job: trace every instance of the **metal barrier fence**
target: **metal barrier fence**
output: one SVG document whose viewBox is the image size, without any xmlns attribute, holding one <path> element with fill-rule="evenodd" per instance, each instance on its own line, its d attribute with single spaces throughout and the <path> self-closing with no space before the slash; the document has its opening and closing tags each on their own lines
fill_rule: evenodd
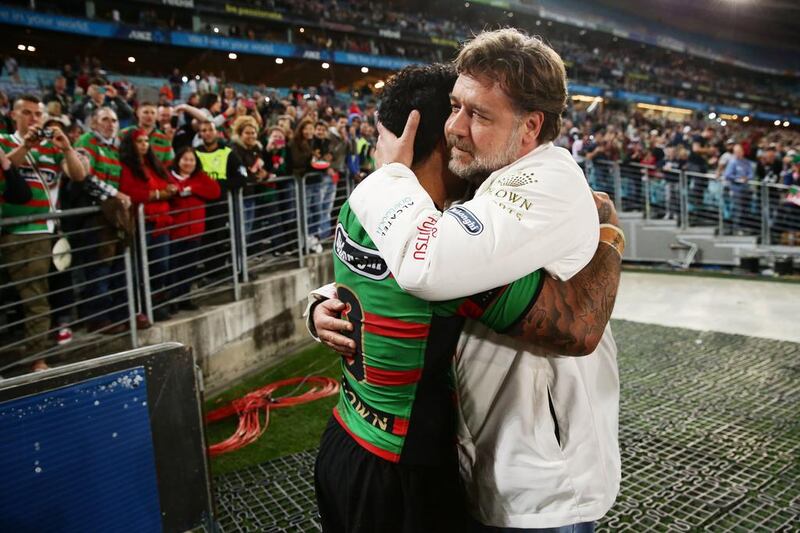
<svg viewBox="0 0 800 533">
<path fill-rule="evenodd" d="M 171 223 L 159 223 L 147 217 L 143 204 L 132 210 L 136 229 L 134 237 L 122 240 L 96 207 L 67 210 L 46 215 L 0 219 L 0 372 L 55 357 L 77 357 L 108 351 L 108 342 L 119 338 L 115 350 L 137 346 L 137 332 L 178 312 L 197 309 L 194 299 L 229 290 L 234 300 L 241 299 L 241 284 L 250 281 L 257 272 L 288 265 L 303 266 L 307 253 L 321 251 L 322 244 L 331 243 L 338 213 L 353 185 L 345 176 L 336 183 L 326 175 L 311 174 L 298 178 L 285 176 L 242 190 L 225 192 L 219 200 L 206 202 L 204 206 L 170 210 Z M 71 266 L 59 272 L 54 266 L 53 242 L 63 235 L 71 245 Z M 14 226 L 44 219 L 59 227 L 57 234 L 47 233 L 21 235 L 12 233 Z M 71 331 L 85 330 L 73 341 Z"/>
<path fill-rule="evenodd" d="M 103 220 L 100 208 L 93 207 L 48 214 L 0 219 L 0 255 L 2 262 L 0 289 L 0 371 L 19 365 L 33 364 L 58 353 L 63 355 L 86 348 L 86 344 L 72 343 L 70 330 L 82 323 L 92 335 L 101 331 L 106 334 L 105 341 L 115 338 L 129 338 L 129 346 L 136 347 L 137 322 L 135 305 L 133 260 L 130 248 L 122 243 L 115 233 Z M 54 254 L 52 249 L 57 237 L 50 233 L 11 233 L 28 229 L 19 226 L 45 220 L 52 227 L 58 222 L 61 235 L 69 240 L 72 251 L 68 254 Z"/>
<path fill-rule="evenodd" d="M 795 188 L 767 181 L 730 182 L 715 174 L 661 168 L 633 163 L 621 164 L 604 161 L 594 162 L 587 160 L 585 164 L 585 174 L 592 189 L 607 192 L 613 200 L 619 212 L 640 212 L 645 220 L 674 220 L 677 228 L 686 229 L 696 227 L 714 227 L 716 235 L 755 235 L 763 245 L 800 245 L 800 192 Z"/>
</svg>

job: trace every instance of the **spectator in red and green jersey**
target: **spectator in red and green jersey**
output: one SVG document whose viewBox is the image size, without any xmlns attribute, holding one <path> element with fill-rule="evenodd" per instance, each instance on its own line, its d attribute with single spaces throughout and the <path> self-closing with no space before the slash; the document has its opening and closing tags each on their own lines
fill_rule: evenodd
<svg viewBox="0 0 800 533">
<path fill-rule="evenodd" d="M 163 131 L 158 126 L 158 109 L 155 103 L 148 102 L 141 102 L 136 112 L 137 120 L 137 125 L 126 128 L 120 131 L 120 138 L 134 129 L 141 129 L 147 133 L 150 146 L 156 157 L 167 169 L 170 166 L 174 158 L 174 152 L 172 146 L 172 139 Z"/>
<path fill-rule="evenodd" d="M 23 95 L 15 101 L 12 112 L 16 130 L 13 134 L 0 134 L 0 147 L 31 189 L 31 200 L 21 204 L 3 203 L 3 217 L 12 217 L 45 214 L 58 210 L 59 175 L 63 172 L 74 181 L 83 181 L 85 173 L 78 156 L 67 138 L 60 129 L 52 129 L 52 140 L 45 138 L 41 129 L 43 118 L 43 106 L 37 96 Z M 46 295 L 49 289 L 47 276 L 50 270 L 51 236 L 56 227 L 52 220 L 35 220 L 30 222 L 4 227 L 0 240 L 8 273 L 22 300 L 25 317 L 26 354 L 36 354 L 49 348 L 52 343 L 50 308 Z M 34 362 L 34 369 L 48 367 L 42 358 Z"/>
<path fill-rule="evenodd" d="M 78 309 L 81 319 L 85 321 L 88 331 L 110 334 L 122 333 L 126 328 L 127 307 L 120 304 L 119 290 L 124 284 L 124 264 L 120 257 L 105 257 L 100 247 L 91 245 L 108 240 L 101 237 L 101 229 L 105 224 L 102 214 L 94 214 L 76 222 L 83 231 L 76 232 L 73 245 L 78 250 L 75 254 L 76 264 L 84 265 L 84 276 L 87 282 L 81 289 L 81 304 Z M 119 190 L 121 170 L 117 138 L 118 122 L 116 112 L 107 106 L 95 109 L 90 120 L 92 130 L 79 137 L 76 147 L 84 153 L 88 161 L 90 175 L 95 177 L 101 182 L 111 186 L 110 191 L 126 205 L 130 205 L 131 199 Z M 99 204 L 101 200 L 88 194 L 82 187 L 72 187 L 71 192 L 71 206 L 76 207 Z M 141 320 L 139 326 L 147 326 Z"/>
<path fill-rule="evenodd" d="M 110 184 L 119 190 L 119 178 L 121 170 L 118 153 L 119 142 L 117 138 L 118 120 L 116 113 L 110 108 L 102 107 L 95 110 L 90 120 L 91 130 L 80 137 L 76 144 L 76 148 L 84 148 L 89 155 L 92 173 L 101 180 Z"/>
</svg>

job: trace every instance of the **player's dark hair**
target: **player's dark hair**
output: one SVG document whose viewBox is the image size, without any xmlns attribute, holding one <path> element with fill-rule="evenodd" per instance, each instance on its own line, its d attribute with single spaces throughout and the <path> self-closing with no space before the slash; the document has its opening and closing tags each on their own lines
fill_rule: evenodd
<svg viewBox="0 0 800 533">
<path fill-rule="evenodd" d="M 446 64 L 433 64 L 422 66 L 410 66 L 403 69 L 386 81 L 378 103 L 378 119 L 388 130 L 398 136 L 402 134 L 410 112 L 415 109 L 420 112 L 421 117 L 414 144 L 414 155 L 412 164 L 416 164 L 429 157 L 444 136 L 444 125 L 450 114 L 450 94 L 455 83 L 457 75 L 452 65 Z"/>
</svg>

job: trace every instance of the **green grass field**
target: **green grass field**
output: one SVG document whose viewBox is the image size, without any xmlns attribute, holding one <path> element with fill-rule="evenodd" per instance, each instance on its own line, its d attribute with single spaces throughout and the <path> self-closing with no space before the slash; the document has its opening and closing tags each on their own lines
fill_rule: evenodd
<svg viewBox="0 0 800 533">
<path fill-rule="evenodd" d="M 333 396 L 302 405 L 272 410 L 268 429 L 255 443 L 233 452 L 214 457 L 211 462 L 211 469 L 214 476 L 262 463 L 270 459 L 316 447 L 337 398 Z M 338 379 L 341 375 L 338 355 L 320 344 L 290 356 L 284 361 L 206 401 L 205 407 L 208 412 L 255 389 L 285 378 L 310 376 L 326 376 Z M 236 416 L 207 426 L 207 437 L 210 445 L 219 442 L 232 435 L 238 422 Z M 282 389 L 277 394 L 296 394 L 301 391 Z"/>
</svg>

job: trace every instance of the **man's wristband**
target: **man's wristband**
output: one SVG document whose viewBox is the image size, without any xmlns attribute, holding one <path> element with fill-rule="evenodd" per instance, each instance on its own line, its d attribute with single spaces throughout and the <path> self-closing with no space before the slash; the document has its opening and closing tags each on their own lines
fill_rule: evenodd
<svg viewBox="0 0 800 533">
<path fill-rule="evenodd" d="M 624 234 L 620 228 L 611 224 L 600 224 L 600 242 L 608 245 L 615 249 L 622 258 L 625 246 L 625 239 Z"/>
</svg>

